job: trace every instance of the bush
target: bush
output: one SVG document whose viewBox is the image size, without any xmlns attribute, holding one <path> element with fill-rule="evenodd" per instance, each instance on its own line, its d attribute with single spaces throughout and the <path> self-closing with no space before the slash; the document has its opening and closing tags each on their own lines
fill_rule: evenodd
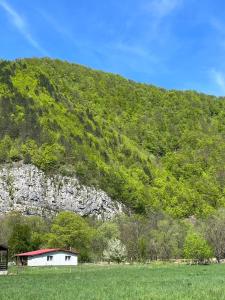
<svg viewBox="0 0 225 300">
<path fill-rule="evenodd" d="M 200 263 L 201 264 L 207 262 L 212 256 L 212 250 L 211 248 L 205 239 L 199 234 L 194 232 L 191 232 L 187 234 L 187 235 L 184 246 L 184 257 L 192 260 L 196 263 Z"/>
<path fill-rule="evenodd" d="M 112 239 L 108 241 L 108 244 L 106 249 L 105 249 L 103 253 L 103 257 L 106 261 L 111 262 L 111 261 L 114 262 L 120 263 L 124 261 L 127 255 L 127 253 L 125 245 L 123 245 L 121 241 L 117 239 Z"/>
</svg>

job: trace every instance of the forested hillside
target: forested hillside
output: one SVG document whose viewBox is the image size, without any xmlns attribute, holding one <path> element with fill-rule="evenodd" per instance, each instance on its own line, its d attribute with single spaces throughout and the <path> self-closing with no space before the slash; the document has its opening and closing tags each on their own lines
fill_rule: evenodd
<svg viewBox="0 0 225 300">
<path fill-rule="evenodd" d="M 221 206 L 225 206 L 225 99 L 192 92 L 168 91 L 148 85 L 136 83 L 119 76 L 89 69 L 82 66 L 49 59 L 26 59 L 14 61 L 0 61 L 0 164 L 22 160 L 26 163 L 32 163 L 47 172 L 69 175 L 76 174 L 83 183 L 101 188 L 114 198 L 121 201 L 139 213 L 143 213 L 149 210 L 163 209 L 166 213 L 179 218 L 194 215 L 206 215 Z"/>
</svg>

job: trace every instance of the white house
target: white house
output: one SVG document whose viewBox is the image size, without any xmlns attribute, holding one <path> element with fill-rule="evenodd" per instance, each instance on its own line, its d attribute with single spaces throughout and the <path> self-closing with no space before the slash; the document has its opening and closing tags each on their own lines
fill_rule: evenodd
<svg viewBox="0 0 225 300">
<path fill-rule="evenodd" d="M 18 265 L 25 265 L 34 267 L 37 266 L 76 266 L 78 263 L 78 253 L 77 251 L 73 251 L 61 249 L 57 248 L 58 249 L 43 249 L 24 253 L 18 254 L 16 256 Z"/>
</svg>

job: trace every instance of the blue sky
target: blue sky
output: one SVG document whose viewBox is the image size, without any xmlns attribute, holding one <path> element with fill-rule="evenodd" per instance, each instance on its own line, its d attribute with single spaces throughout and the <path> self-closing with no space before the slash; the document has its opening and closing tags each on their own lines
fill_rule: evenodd
<svg viewBox="0 0 225 300">
<path fill-rule="evenodd" d="M 134 80 L 172 89 L 190 89 L 217 95 L 225 95 L 225 1 L 219 0 L 99 0 L 94 1 L 88 0 L 0 0 L 0 59 L 11 59 L 25 57 L 38 57 L 47 56 L 66 60 L 106 71 L 117 73 Z"/>
</svg>

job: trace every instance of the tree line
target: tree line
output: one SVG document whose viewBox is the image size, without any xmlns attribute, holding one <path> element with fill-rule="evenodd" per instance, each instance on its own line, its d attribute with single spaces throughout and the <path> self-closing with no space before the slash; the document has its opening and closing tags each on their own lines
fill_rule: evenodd
<svg viewBox="0 0 225 300">
<path fill-rule="evenodd" d="M 15 254 L 48 247 L 53 248 L 75 249 L 79 251 L 80 255 L 80 261 L 87 262 L 97 262 L 101 261 L 116 262 L 148 262 L 158 260 L 166 261 L 171 260 L 187 259 L 195 263 L 207 263 L 214 257 L 218 263 L 225 258 L 225 210 L 220 209 L 207 218 L 201 219 L 192 218 L 179 220 L 175 219 L 161 212 L 153 213 L 149 213 L 148 216 L 136 215 L 120 215 L 109 221 L 102 221 L 88 217 L 84 218 L 72 212 L 61 212 L 52 219 L 46 219 L 36 216 L 24 216 L 16 212 L 12 212 L 6 215 L 0 217 L 0 243 L 8 244 L 10 253 L 10 258 L 13 260 Z"/>
</svg>

